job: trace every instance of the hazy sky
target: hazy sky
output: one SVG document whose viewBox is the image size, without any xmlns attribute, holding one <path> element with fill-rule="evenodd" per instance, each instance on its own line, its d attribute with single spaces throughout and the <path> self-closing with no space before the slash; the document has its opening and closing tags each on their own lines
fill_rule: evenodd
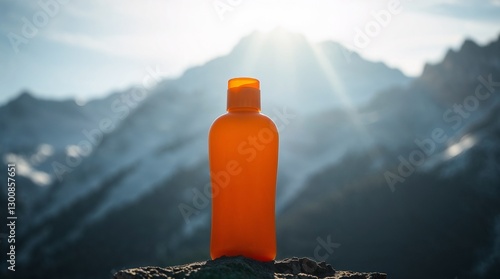
<svg viewBox="0 0 500 279">
<path fill-rule="evenodd" d="M 164 77 L 177 77 L 190 66 L 202 64 L 216 56 L 227 54 L 241 37 L 248 35 L 254 30 L 268 31 L 278 26 L 306 35 L 312 41 L 336 40 L 370 60 L 380 60 L 413 76 L 419 75 L 426 61 L 437 62 L 442 58 L 448 48 L 457 48 L 465 38 L 471 38 L 482 44 L 498 38 L 500 31 L 500 0 L 399 0 L 365 1 L 353 0 L 294 1 L 234 0 L 175 1 L 171 0 L 102 0 L 98 1 L 52 0 L 28 1 L 0 0 L 0 104 L 14 97 L 24 88 L 38 96 L 55 99 L 78 97 L 86 99 L 98 97 L 140 82 L 151 68 L 159 70 Z M 363 40 L 359 30 L 366 35 Z M 378 16 L 380 23 L 374 23 Z"/>
</svg>

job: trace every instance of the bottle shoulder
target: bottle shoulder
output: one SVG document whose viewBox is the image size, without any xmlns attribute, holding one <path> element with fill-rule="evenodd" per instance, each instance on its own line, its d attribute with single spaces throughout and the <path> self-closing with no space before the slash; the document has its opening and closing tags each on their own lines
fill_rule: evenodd
<svg viewBox="0 0 500 279">
<path fill-rule="evenodd" d="M 222 128 L 229 128 L 233 126 L 240 126 L 244 125 L 256 127 L 267 127 L 277 132 L 276 126 L 272 119 L 266 115 L 259 112 L 229 112 L 222 115 L 215 119 L 211 126 L 210 130 Z"/>
</svg>

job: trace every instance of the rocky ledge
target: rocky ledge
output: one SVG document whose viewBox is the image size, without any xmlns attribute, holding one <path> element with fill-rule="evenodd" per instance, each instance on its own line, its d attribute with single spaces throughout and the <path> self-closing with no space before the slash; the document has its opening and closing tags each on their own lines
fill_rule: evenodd
<svg viewBox="0 0 500 279">
<path fill-rule="evenodd" d="M 151 279 L 174 278 L 191 278 L 195 279 L 210 278 L 236 278 L 240 279 L 247 278 L 283 278 L 312 279 L 316 278 L 335 279 L 385 279 L 387 276 L 383 273 L 366 273 L 347 271 L 338 271 L 333 269 L 330 265 L 323 262 L 319 263 L 307 258 L 290 258 L 269 262 L 261 262 L 242 257 L 223 257 L 218 259 L 170 267 L 144 267 L 128 269 L 119 271 L 114 275 L 113 279 Z"/>
</svg>

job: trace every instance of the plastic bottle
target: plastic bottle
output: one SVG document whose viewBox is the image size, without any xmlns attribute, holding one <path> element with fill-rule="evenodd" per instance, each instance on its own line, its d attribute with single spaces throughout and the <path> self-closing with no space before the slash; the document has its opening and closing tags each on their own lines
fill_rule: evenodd
<svg viewBox="0 0 500 279">
<path fill-rule="evenodd" d="M 271 119 L 260 113 L 260 85 L 258 80 L 253 78 L 235 78 L 229 80 L 227 95 L 227 113 L 216 119 L 211 126 L 209 134 L 209 158 L 212 189 L 212 215 L 210 252 L 213 259 L 223 256 L 236 256 L 240 255 L 260 261 L 269 261 L 274 260 L 276 253 L 275 208 L 276 179 L 277 175 L 279 136 L 275 125 Z"/>
</svg>

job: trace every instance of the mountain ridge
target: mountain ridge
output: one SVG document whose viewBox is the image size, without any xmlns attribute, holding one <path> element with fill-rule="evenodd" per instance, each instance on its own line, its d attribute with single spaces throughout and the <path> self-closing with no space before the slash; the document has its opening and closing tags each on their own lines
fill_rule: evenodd
<svg viewBox="0 0 500 279">
<path fill-rule="evenodd" d="M 21 237 L 30 248 L 23 252 L 26 259 L 25 264 L 42 269 L 45 263 L 51 263 L 46 274 L 61 272 L 74 275 L 79 269 L 77 262 L 87 258 L 98 245 L 105 243 L 109 250 L 101 252 L 102 261 L 91 263 L 93 267 L 85 276 L 93 276 L 115 267 L 131 263 L 167 265 L 207 258 L 209 207 L 208 201 L 199 209 L 193 201 L 209 181 L 206 158 L 206 133 L 212 119 L 224 112 L 226 80 L 240 64 L 224 55 L 206 68 L 201 67 L 182 78 L 161 83 L 111 132 L 105 135 L 89 157 L 84 158 L 63 180 L 49 187 L 34 211 L 39 220 Z M 374 202 L 359 192 L 368 187 L 371 178 L 374 185 L 391 193 L 379 171 L 384 167 L 397 171 L 398 155 L 408 153 L 414 148 L 413 140 L 428 137 L 435 125 L 447 126 L 440 117 L 450 100 L 444 98 L 437 104 L 433 102 L 436 93 L 440 96 L 446 82 L 452 82 L 455 75 L 448 69 L 437 67 L 433 73 L 407 84 L 408 80 L 386 81 L 390 88 L 360 93 L 370 97 L 348 108 L 341 103 L 329 103 L 320 97 L 329 94 L 338 99 L 339 89 L 331 86 L 328 76 L 320 72 L 335 70 L 332 57 L 340 57 L 341 61 L 354 67 L 356 63 L 348 63 L 337 49 L 330 58 L 328 52 L 322 52 L 323 59 L 317 60 L 317 50 L 302 42 L 305 50 L 296 60 L 313 69 L 302 79 L 281 78 L 276 80 L 271 74 L 286 66 L 265 65 L 261 69 L 267 89 L 263 91 L 264 112 L 270 114 L 281 127 L 280 172 L 278 182 L 278 220 L 290 220 L 290 212 L 295 212 L 301 224 L 307 221 L 299 216 L 309 216 L 311 204 L 320 204 L 325 208 L 333 208 L 327 204 L 330 197 L 346 195 L 356 205 L 373 206 Z M 337 226 L 328 227 L 329 222 L 321 222 L 321 227 L 310 223 L 311 235 L 283 221 L 279 223 L 280 231 L 295 232 L 302 241 L 294 246 L 285 245 L 293 242 L 288 234 L 280 234 L 277 240 L 282 241 L 278 250 L 285 255 L 312 254 L 318 234 L 326 235 L 338 232 Z M 319 98 L 305 98 L 285 106 L 274 103 L 282 97 L 273 94 L 273 90 L 286 93 L 295 81 L 302 84 L 295 93 L 311 92 L 311 82 L 320 77 L 324 83 L 317 87 Z M 340 78 L 350 84 L 347 88 L 354 91 L 360 83 L 375 83 L 380 77 L 376 75 L 359 75 L 368 68 L 378 72 L 380 65 L 362 62 L 363 69 L 351 68 L 352 76 L 364 79 L 352 79 L 346 74 Z M 323 220 L 332 220 L 348 230 L 349 221 L 334 213 L 345 208 L 359 210 L 354 207 L 343 207 L 335 203 L 335 210 Z M 181 202 L 196 209 L 188 224 L 177 207 Z M 353 251 L 340 261 L 345 266 L 349 258 L 360 246 L 344 237 L 342 245 Z M 475 115 L 476 120 L 482 120 L 491 107 L 482 106 Z M 443 154 L 449 146 L 441 145 L 436 148 L 436 154 Z M 127 242 L 135 235 L 147 236 L 134 243 Z M 381 211 L 374 208 L 372 217 L 383 218 Z M 364 181 L 349 181 L 355 173 Z M 351 232 L 358 237 L 371 227 L 364 227 L 361 232 Z M 319 194 L 312 189 L 312 180 L 317 182 Z M 396 196 L 407 192 L 397 185 Z M 308 68 L 287 69 L 290 74 L 297 70 L 305 72 Z M 498 57 L 496 52 L 488 51 L 484 56 Z M 339 262 L 340 251 L 329 260 Z M 364 270 L 365 261 L 356 266 L 355 270 Z M 420 176 L 418 171 L 415 177 L 428 181 L 430 176 Z M 444 80 L 429 79 L 433 75 L 442 76 Z M 77 141 L 85 138 L 77 129 Z M 310 111 L 302 111 L 302 107 L 315 108 Z M 97 129 L 94 122 L 87 129 Z M 384 195 L 374 191 L 374 198 Z M 398 203 L 392 203 L 393 209 L 397 211 Z M 439 160 L 439 170 L 445 169 Z M 382 239 L 386 245 L 391 245 L 387 239 Z M 350 189 L 347 194 L 342 192 L 346 187 Z M 265 57 L 272 56 L 274 52 L 268 52 Z M 333 185 L 328 181 L 336 181 L 339 185 Z M 34 259 L 45 259 L 40 264 Z M 476 79 L 463 79 L 470 83 Z M 285 59 L 273 58 L 282 63 Z M 118 252 L 121 256 L 111 259 Z M 184 251 L 179 247 L 191 247 Z M 373 223 L 367 219 L 366 226 Z M 440 173 L 431 169 L 432 174 Z M 359 240 L 372 248 L 369 243 Z M 353 194 L 358 194 L 358 202 Z"/>
</svg>

